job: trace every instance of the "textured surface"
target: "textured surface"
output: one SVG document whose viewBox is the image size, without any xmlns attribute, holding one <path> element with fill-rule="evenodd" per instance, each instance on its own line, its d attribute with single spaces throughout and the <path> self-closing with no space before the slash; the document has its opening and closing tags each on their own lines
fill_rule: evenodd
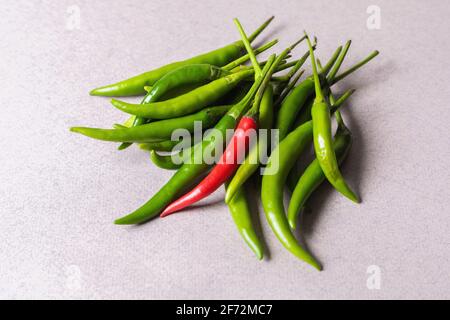
<svg viewBox="0 0 450 320">
<path fill-rule="evenodd" d="M 356 298 L 450 298 L 449 271 L 450 267 L 449 170 L 450 142 L 448 128 L 450 122 L 447 55 L 450 50 L 449 31 L 449 5 L 447 1 L 247 1 L 184 1 L 169 5 L 167 1 L 133 1 L 129 4 L 107 1 L 17 1 L 1 0 L 0 95 L 2 100 L 0 123 L 1 148 L 0 185 L 0 298 L 290 298 L 297 299 Z M 125 118 L 103 98 L 90 97 L 87 92 L 94 87 L 124 78 L 176 59 L 180 59 L 220 46 L 239 37 L 230 19 L 238 15 L 246 29 L 252 29 L 272 13 L 277 17 L 265 38 L 280 37 L 282 47 L 296 39 L 305 28 L 319 37 L 318 54 L 325 59 L 337 45 L 351 37 L 353 44 L 346 65 L 356 61 L 375 48 L 382 52 L 374 62 L 338 86 L 340 91 L 351 87 L 358 89 L 344 115 L 357 138 L 343 172 L 364 199 L 361 205 L 355 206 L 325 185 L 312 199 L 312 214 L 305 217 L 304 235 L 310 248 L 324 264 L 325 270 L 319 274 L 284 251 L 262 219 L 262 230 L 270 251 L 270 259 L 257 261 L 238 235 L 225 206 L 221 202 L 223 190 L 201 203 L 210 205 L 138 227 L 113 226 L 112 220 L 138 207 L 167 180 L 171 173 L 158 170 L 150 163 L 147 155 L 136 148 L 117 153 L 114 144 L 95 141 L 70 133 L 67 128 L 74 125 L 108 126 Z M 367 7 L 373 3 L 381 7 L 381 29 L 371 31 L 366 27 Z M 372 290 L 368 266 L 379 266 L 382 287 Z M 79 29 L 74 19 L 78 7 L 80 16 Z M 304 44 L 295 54 L 305 51 Z"/>
</svg>

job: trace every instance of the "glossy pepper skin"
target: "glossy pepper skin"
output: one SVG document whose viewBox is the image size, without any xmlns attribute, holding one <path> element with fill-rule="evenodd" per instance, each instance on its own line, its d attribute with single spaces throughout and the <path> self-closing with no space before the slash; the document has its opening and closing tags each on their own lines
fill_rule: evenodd
<svg viewBox="0 0 450 320">
<path fill-rule="evenodd" d="M 241 186 L 237 191 L 234 196 L 232 200 L 227 203 L 228 207 L 234 222 L 240 234 L 244 240 L 260 261 L 263 257 L 264 251 L 263 246 L 255 230 L 251 215 L 251 212 L 248 204 L 245 186 Z"/>
<path fill-rule="evenodd" d="M 359 199 L 346 183 L 340 171 L 333 147 L 333 141 L 331 131 L 330 107 L 323 95 L 320 82 L 315 58 L 309 38 L 306 39 L 310 48 L 310 54 L 313 71 L 316 98 L 315 97 L 311 111 L 312 120 L 313 124 L 314 146 L 316 157 L 326 177 L 336 190 L 354 202 L 358 203 Z"/>
<path fill-rule="evenodd" d="M 194 64 L 192 65 L 187 65 L 174 70 L 170 72 L 157 81 L 153 87 L 149 95 L 156 95 L 158 98 L 172 89 L 183 85 L 209 82 L 230 74 L 231 73 L 211 64 Z"/>
<path fill-rule="evenodd" d="M 184 163 L 172 177 L 153 197 L 137 210 L 124 217 L 120 218 L 115 221 L 116 224 L 135 224 L 142 223 L 160 214 L 166 206 L 189 188 L 194 181 L 208 170 L 210 166 L 203 161 L 199 163 L 192 161 Z M 226 134 L 227 130 L 234 129 L 241 116 L 247 109 L 250 102 L 261 84 L 263 79 L 258 79 L 254 84 L 245 97 L 237 104 L 232 107 L 221 119 L 214 128 L 221 134 L 222 139 L 216 139 L 211 135 L 206 136 L 203 140 L 201 144 L 194 146 L 192 150 L 191 159 L 202 159 L 203 151 L 208 148 L 221 145 L 223 147 L 223 141 L 226 141 Z"/>
<path fill-rule="evenodd" d="M 298 243 L 290 228 L 285 212 L 283 201 L 283 191 L 287 176 L 291 168 L 304 149 L 312 139 L 312 123 L 308 122 L 292 132 L 275 148 L 270 157 L 265 172 L 272 171 L 271 174 L 265 174 L 262 179 L 261 196 L 262 203 L 267 220 L 274 233 L 285 248 L 300 259 L 311 265 L 318 270 L 322 269 L 321 265 L 317 262 L 315 258 Z"/>
<path fill-rule="evenodd" d="M 133 114 L 124 124 L 125 127 L 133 127 L 141 125 L 147 122 L 149 120 L 141 117 L 137 117 Z M 153 88 L 149 86 L 145 86 L 144 89 L 146 93 L 144 97 L 141 102 L 141 104 L 145 104 L 153 102 L 159 97 L 151 93 L 152 89 Z M 132 145 L 132 143 L 126 142 L 119 144 L 118 150 L 123 150 L 127 148 Z"/>
<path fill-rule="evenodd" d="M 120 110 L 141 117 L 155 119 L 165 119 L 183 116 L 200 110 L 215 102 L 226 94 L 242 81 L 254 74 L 254 70 L 245 70 L 240 72 L 228 75 L 197 88 L 187 93 L 168 100 L 146 104 L 134 104 L 112 99 L 111 103 Z"/>
<path fill-rule="evenodd" d="M 307 102 L 305 108 L 299 116 L 296 122 L 294 127 L 296 128 L 307 122 L 311 121 L 311 111 L 314 99 L 315 98 L 310 98 Z M 297 163 L 291 170 L 288 176 L 287 185 L 290 191 L 293 192 L 302 173 Z M 332 104 L 331 109 L 332 114 L 342 106 L 342 104 L 356 91 L 353 89 L 347 91 L 337 100 Z"/>
<path fill-rule="evenodd" d="M 94 89 L 90 93 L 91 95 L 106 96 L 129 96 L 145 94 L 144 86 L 152 86 L 156 81 L 169 72 L 183 66 L 195 64 L 208 64 L 218 66 L 223 66 L 241 56 L 245 51 L 242 41 L 237 41 L 224 47 L 197 56 L 186 60 L 171 63 L 153 70 L 119 82 Z M 271 17 L 260 26 L 250 37 L 250 41 L 254 40 L 269 24 L 272 21 L 273 17 Z"/>
<path fill-rule="evenodd" d="M 106 129 L 82 127 L 75 127 L 71 128 L 71 132 L 76 132 L 95 139 L 107 141 L 124 142 L 156 142 L 170 139 L 173 132 L 178 129 L 184 129 L 194 133 L 196 122 L 201 122 L 203 128 L 208 128 L 214 126 L 226 112 L 230 110 L 232 106 L 228 106 L 223 106 L 207 108 L 194 114 L 182 117 L 169 119 L 153 122 L 135 127 L 119 129 Z"/>
<path fill-rule="evenodd" d="M 292 194 L 288 209 L 288 220 L 292 229 L 296 229 L 298 217 L 301 210 L 305 205 L 306 202 L 314 191 L 321 185 L 326 178 L 317 159 L 314 159 L 305 170 L 298 181 Z M 347 128 L 342 120 L 340 113 L 337 110 L 336 117 L 338 120 L 338 128 L 333 143 L 333 147 L 339 163 L 340 165 L 346 157 L 351 147 L 352 141 L 352 136 L 350 130 Z"/>
<path fill-rule="evenodd" d="M 259 127 L 263 129 L 270 129 L 272 126 L 274 121 L 273 96 L 273 86 L 269 83 L 265 89 L 265 90 L 260 103 L 259 112 L 259 117 L 258 121 L 259 123 Z"/>
</svg>

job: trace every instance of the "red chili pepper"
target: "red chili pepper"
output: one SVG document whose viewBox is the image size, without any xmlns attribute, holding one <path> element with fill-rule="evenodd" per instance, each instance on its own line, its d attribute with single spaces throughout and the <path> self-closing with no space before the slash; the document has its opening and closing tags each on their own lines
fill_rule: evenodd
<svg viewBox="0 0 450 320">
<path fill-rule="evenodd" d="M 194 189 L 173 202 L 161 213 L 160 217 L 164 217 L 182 209 L 197 202 L 211 194 L 230 178 L 237 169 L 239 165 L 240 160 L 244 158 L 250 143 L 250 134 L 253 129 L 255 134 L 258 126 L 253 116 L 244 116 L 240 121 L 230 142 L 217 165 L 212 170 Z"/>
</svg>

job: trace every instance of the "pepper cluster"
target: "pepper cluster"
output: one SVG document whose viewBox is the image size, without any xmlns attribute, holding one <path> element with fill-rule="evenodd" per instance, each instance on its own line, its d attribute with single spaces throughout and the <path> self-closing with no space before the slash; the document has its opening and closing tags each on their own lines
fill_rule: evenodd
<svg viewBox="0 0 450 320">
<path fill-rule="evenodd" d="M 248 37 L 239 21 L 233 19 L 242 39 L 229 45 L 189 59 L 172 63 L 120 82 L 92 90 L 90 95 L 105 96 L 122 96 L 145 95 L 140 105 L 112 99 L 112 105 L 132 116 L 123 124 L 115 124 L 113 129 L 71 127 L 72 131 L 100 140 L 120 142 L 119 151 L 136 143 L 144 150 L 150 151 L 150 158 L 159 167 L 176 171 L 170 180 L 142 206 L 135 211 L 115 221 L 119 225 L 140 224 L 157 216 L 165 217 L 197 202 L 214 192 L 222 185 L 226 186 L 225 200 L 240 234 L 259 259 L 263 258 L 263 247 L 254 227 L 245 189 L 251 177 L 261 183 L 261 201 L 268 223 L 283 246 L 297 257 L 321 271 L 322 266 L 297 240 L 292 230 L 297 228 L 297 222 L 306 202 L 315 189 L 326 180 L 341 194 L 357 203 L 359 199 L 346 182 L 339 169 L 352 144 L 352 136 L 338 110 L 355 90 L 349 90 L 336 99 L 331 90 L 332 86 L 367 63 L 377 55 L 377 50 L 348 69 L 338 74 L 351 43 L 339 46 L 324 67 L 314 54 L 317 44 L 316 37 L 312 43 L 306 32 L 299 40 L 278 54 L 272 54 L 263 62 L 257 61 L 257 55 L 271 48 L 277 43 L 276 39 L 254 49 L 250 44 L 273 21 L 272 16 Z M 205 134 L 200 142 L 194 141 L 181 151 L 177 149 L 178 141 L 171 139 L 175 130 L 184 129 L 193 134 L 196 123 L 201 123 L 203 129 L 214 128 L 214 134 Z M 274 147 L 269 146 L 268 140 L 260 136 L 251 144 L 250 132 L 258 132 L 257 128 L 276 132 L 279 143 Z M 316 158 L 302 171 L 297 162 L 312 143 Z M 289 61 L 291 51 L 305 39 L 309 49 L 297 60 Z M 223 151 L 214 165 L 202 160 L 206 149 Z M 300 69 L 310 57 L 313 74 L 297 84 L 304 71 Z M 287 184 L 292 193 L 287 212 L 283 203 L 284 188 Z M 333 115 L 337 123 L 337 129 L 333 138 L 332 131 Z M 183 161 L 174 161 L 175 150 Z M 270 154 L 266 162 L 261 160 L 264 153 Z M 283 76 L 274 75 L 284 70 L 289 70 Z M 234 130 L 232 137 L 227 137 L 227 130 Z M 244 65 L 250 59 L 251 65 Z"/>
</svg>

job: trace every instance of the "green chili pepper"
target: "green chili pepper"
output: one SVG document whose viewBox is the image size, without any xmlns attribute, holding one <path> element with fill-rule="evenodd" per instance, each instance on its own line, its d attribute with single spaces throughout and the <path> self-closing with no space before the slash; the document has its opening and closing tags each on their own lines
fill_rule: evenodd
<svg viewBox="0 0 450 320">
<path fill-rule="evenodd" d="M 307 41 L 310 48 L 310 54 L 313 72 L 315 89 L 315 97 L 311 112 L 314 131 L 314 145 L 315 153 L 321 168 L 328 180 L 336 190 L 354 202 L 358 203 L 359 199 L 346 183 L 340 171 L 333 147 L 331 131 L 330 107 L 327 100 L 323 96 L 315 59 L 311 44 L 308 37 Z"/>
<path fill-rule="evenodd" d="M 339 62 L 336 63 L 324 82 L 326 83 L 327 92 L 329 92 L 331 86 L 357 70 L 366 64 L 380 53 L 376 50 L 360 61 L 337 76 L 335 76 L 338 71 L 341 64 L 346 54 L 351 43 L 352 42 L 348 40 L 343 51 L 339 58 Z M 312 95 L 307 101 L 304 106 L 301 110 L 294 124 L 294 128 L 310 120 L 311 120 L 311 111 L 313 104 L 315 95 Z M 297 164 L 291 171 L 288 177 L 287 185 L 290 190 L 293 191 L 301 174 L 300 168 Z"/>
<path fill-rule="evenodd" d="M 242 41 L 237 41 L 226 46 L 198 56 L 185 60 L 171 63 L 161 67 L 117 83 L 97 88 L 90 92 L 91 95 L 108 96 L 128 96 L 144 94 L 145 93 L 143 87 L 147 85 L 152 85 L 159 79 L 167 73 L 182 66 L 194 64 L 209 64 L 217 66 L 223 66 L 241 56 L 245 51 Z M 272 20 L 273 16 L 266 21 L 249 37 L 250 41 L 253 41 L 268 25 Z"/>
<path fill-rule="evenodd" d="M 106 141 L 127 142 L 145 142 L 160 141 L 170 139 L 173 131 L 177 129 L 187 129 L 190 133 L 194 131 L 196 121 L 202 123 L 202 127 L 207 128 L 214 126 L 217 122 L 232 106 L 221 106 L 219 107 L 213 107 L 205 109 L 195 114 L 182 117 L 158 121 L 136 127 L 134 127 L 123 129 L 105 129 L 81 127 L 72 127 L 70 131 L 79 133 L 87 136 L 93 138 Z"/>
<path fill-rule="evenodd" d="M 293 254 L 302 260 L 308 263 L 317 269 L 322 270 L 321 266 L 312 255 L 305 250 L 297 241 L 290 229 L 285 213 L 283 202 L 283 195 L 284 185 L 289 171 L 296 160 L 310 140 L 312 132 L 312 123 L 309 122 L 296 129 L 283 139 L 280 143 L 274 150 L 269 158 L 267 166 L 262 181 L 261 197 L 263 206 L 267 220 L 273 231 L 283 246 Z"/>
<path fill-rule="evenodd" d="M 147 119 L 140 117 L 138 117 L 134 115 L 133 115 L 123 124 L 127 127 L 132 127 L 140 125 L 145 123 Z M 152 87 L 146 86 L 145 85 L 144 89 L 146 93 L 142 101 L 141 100 L 141 104 L 144 104 L 149 103 L 155 101 L 158 96 L 154 95 L 151 94 Z M 130 143 L 126 142 L 119 145 L 118 150 L 123 150 L 129 147 L 132 143 Z"/>
<path fill-rule="evenodd" d="M 350 40 L 346 42 L 344 47 L 332 68 L 327 77 L 323 82 L 326 84 L 326 91 L 330 92 L 329 82 L 333 79 L 340 68 L 345 57 L 351 44 Z M 312 94 L 308 99 L 300 110 L 297 119 L 294 124 L 294 128 L 310 120 L 311 120 L 311 111 L 314 100 L 315 94 Z M 294 189 L 301 174 L 301 169 L 299 163 L 296 163 L 293 167 L 287 179 L 287 186 L 292 193 Z M 320 60 L 316 59 L 320 69 L 319 72 L 323 74 L 323 68 L 320 64 Z"/>
<path fill-rule="evenodd" d="M 255 254 L 260 261 L 263 257 L 263 246 L 256 232 L 252 221 L 251 214 L 246 195 L 244 188 L 244 186 L 238 189 L 235 195 L 232 200 L 227 203 L 232 217 L 235 224 L 240 234 L 244 240 L 250 248 Z"/>
<path fill-rule="evenodd" d="M 181 116 L 195 112 L 213 103 L 223 96 L 236 86 L 240 82 L 253 74 L 254 70 L 246 70 L 241 72 L 235 73 L 213 81 L 190 92 L 172 99 L 148 104 L 132 104 L 113 99 L 111 102 L 114 106 L 123 111 L 128 113 L 147 118 L 156 119 L 166 119 Z"/>
<path fill-rule="evenodd" d="M 313 104 L 314 98 L 312 97 L 308 99 L 308 100 L 304 109 L 300 115 L 295 125 L 295 128 L 311 120 L 311 109 Z M 290 191 L 293 192 L 301 175 L 301 169 L 297 163 L 291 170 L 288 176 L 287 185 Z M 341 106 L 355 91 L 354 88 L 353 90 L 349 90 L 344 93 L 332 106 L 332 112 Z"/>
<path fill-rule="evenodd" d="M 115 224 L 136 224 L 144 222 L 156 216 L 171 202 L 191 185 L 195 179 L 206 172 L 210 166 L 204 162 L 198 163 L 191 161 L 184 163 L 174 175 L 151 199 L 138 209 L 128 215 L 116 220 Z M 191 159 L 203 159 L 202 155 L 206 148 L 217 146 L 224 146 L 226 141 L 226 130 L 235 128 L 237 122 L 247 109 L 256 92 L 263 81 L 263 77 L 259 77 L 245 97 L 237 104 L 233 106 L 214 128 L 221 134 L 222 139 L 215 139 L 214 135 L 207 135 L 200 144 L 193 147 L 192 152 Z M 274 59 L 273 55 L 268 62 L 263 69 L 265 75 L 269 69 Z"/>
<path fill-rule="evenodd" d="M 198 80 L 200 82 L 194 83 L 184 83 L 179 85 L 181 86 L 173 87 L 165 86 L 165 90 L 158 89 L 158 95 L 151 92 L 152 87 L 145 87 L 147 93 L 143 100 L 141 104 L 151 103 L 157 101 L 162 101 L 173 98 L 186 93 L 192 90 L 205 83 Z M 151 121 L 151 119 L 136 116 L 133 115 L 126 121 L 125 126 L 128 127 L 133 127 L 141 125 L 147 123 Z M 131 143 L 125 142 L 119 145 L 118 150 L 123 150 L 133 144 Z M 164 78 L 165 81 L 167 75 L 160 79 L 160 80 Z"/>
<path fill-rule="evenodd" d="M 231 73 L 218 67 L 208 64 L 193 64 L 180 67 L 168 73 L 155 83 L 149 95 L 158 97 L 152 101 L 156 100 L 174 88 L 189 84 L 206 83 L 230 74 Z"/>
<path fill-rule="evenodd" d="M 272 85 L 269 84 L 266 88 L 263 95 L 260 103 L 259 112 L 259 127 L 263 129 L 269 129 L 272 127 L 274 119 L 273 100 L 273 89 Z"/>
<path fill-rule="evenodd" d="M 306 202 L 311 195 L 322 183 L 326 178 L 317 159 L 314 159 L 309 165 L 299 179 L 292 194 L 288 209 L 288 220 L 292 229 L 296 229 L 296 224 L 300 211 L 304 206 Z M 338 128 L 333 142 L 333 146 L 339 164 L 341 164 L 349 152 L 352 142 L 352 138 L 351 133 L 345 125 L 338 110 L 335 114 L 338 124 Z"/>
<path fill-rule="evenodd" d="M 159 155 L 156 151 L 152 150 L 150 152 L 150 156 L 151 160 L 154 164 L 160 168 L 170 170 L 177 170 L 181 168 L 182 164 L 176 164 L 172 161 L 170 157 L 163 156 Z"/>
</svg>

